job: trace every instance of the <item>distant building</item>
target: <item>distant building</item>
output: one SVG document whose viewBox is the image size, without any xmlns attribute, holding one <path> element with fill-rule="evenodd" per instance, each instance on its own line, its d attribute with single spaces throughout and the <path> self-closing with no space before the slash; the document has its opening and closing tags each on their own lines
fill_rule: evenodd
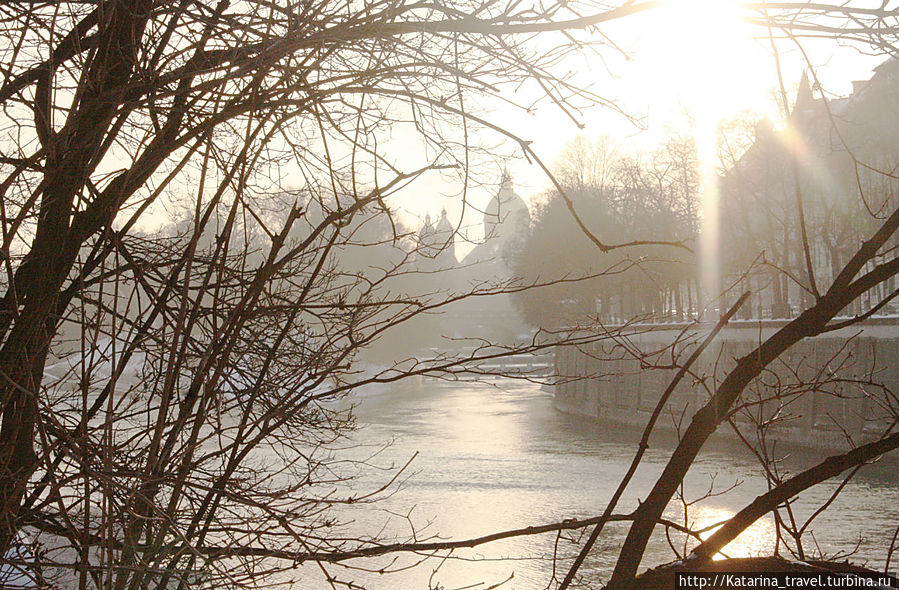
<svg viewBox="0 0 899 590">
<path fill-rule="evenodd" d="M 510 249 L 520 248 L 528 234 L 530 223 L 529 209 L 523 199 L 515 193 L 510 174 L 505 170 L 501 178 L 499 189 L 489 203 L 483 215 L 483 225 L 484 239 L 463 260 L 463 264 L 479 263 L 492 261 L 500 262 Z"/>
<path fill-rule="evenodd" d="M 419 230 L 417 251 L 419 258 L 419 267 L 431 270 L 439 268 L 443 269 L 450 268 L 456 265 L 455 248 L 454 243 L 456 230 L 447 218 L 446 210 L 443 209 L 439 220 L 436 225 L 432 225 L 430 215 L 426 215 L 424 226 Z"/>
<path fill-rule="evenodd" d="M 815 282 L 820 292 L 825 291 L 848 258 L 878 224 L 872 213 L 887 211 L 896 204 L 895 181 L 877 170 L 895 173 L 899 158 L 899 59 L 894 57 L 877 67 L 871 79 L 854 83 L 852 95 L 843 98 L 823 100 L 806 73 L 802 78 L 792 112 L 783 131 L 764 123 L 757 125 L 754 143 L 721 178 L 721 228 L 720 255 L 722 288 L 737 283 L 754 293 L 751 303 L 742 310 L 744 314 L 762 318 L 788 318 L 810 301 L 811 294 L 801 285 L 809 285 L 808 267 L 802 242 L 802 226 L 798 212 L 801 199 Z M 865 308 L 869 303 L 863 298 L 850 313 Z M 752 265 L 749 275 L 742 272 Z M 882 288 L 892 290 L 892 283 Z"/>
<path fill-rule="evenodd" d="M 425 222 L 418 235 L 418 268 L 423 271 L 446 270 L 435 282 L 435 288 L 451 289 L 459 294 L 472 291 L 503 290 L 512 277 L 509 268 L 510 257 L 522 246 L 529 232 L 530 216 L 526 203 L 514 190 L 513 183 L 508 171 L 504 171 L 497 191 L 483 213 L 483 239 L 457 264 L 454 251 L 454 239 L 457 229 L 447 220 L 445 209 L 436 225 L 432 225 L 430 215 L 426 216 Z M 509 294 L 501 292 L 490 296 L 480 296 L 463 300 L 447 308 L 443 323 L 444 337 L 476 337 L 501 342 L 511 342 L 529 329 L 513 306 Z"/>
</svg>

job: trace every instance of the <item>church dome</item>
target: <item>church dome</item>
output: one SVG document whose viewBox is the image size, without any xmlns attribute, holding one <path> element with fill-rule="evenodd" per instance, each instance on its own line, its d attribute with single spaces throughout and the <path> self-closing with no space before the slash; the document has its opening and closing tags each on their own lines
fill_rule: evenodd
<svg viewBox="0 0 899 590">
<path fill-rule="evenodd" d="M 440 252 L 439 243 L 439 238 L 433 225 L 432 226 L 430 215 L 426 215 L 425 222 L 418 235 L 418 250 L 420 254 L 428 258 L 433 258 Z"/>
<path fill-rule="evenodd" d="M 432 224 L 430 214 L 426 215 L 424 224 L 418 234 L 418 252 L 422 257 L 436 260 L 441 263 L 451 265 L 455 264 L 454 243 L 455 227 L 448 221 L 445 209 L 441 212 L 441 218 L 436 224 Z"/>
<path fill-rule="evenodd" d="M 513 235 L 526 232 L 530 222 L 530 215 L 526 204 L 522 198 L 516 194 L 513 188 L 511 177 L 508 171 L 504 171 L 497 194 L 491 200 L 484 213 L 484 225 L 485 239 L 491 239 L 497 237 L 507 239 Z"/>
<path fill-rule="evenodd" d="M 452 224 L 448 221 L 447 216 L 446 210 L 444 208 L 441 213 L 441 217 L 436 226 L 436 231 L 441 234 L 450 235 L 454 233 L 455 229 Z"/>
</svg>

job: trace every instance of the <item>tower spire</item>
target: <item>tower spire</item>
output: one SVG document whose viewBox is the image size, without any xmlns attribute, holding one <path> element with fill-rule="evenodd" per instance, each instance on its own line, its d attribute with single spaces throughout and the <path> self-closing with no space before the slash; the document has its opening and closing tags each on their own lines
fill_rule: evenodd
<svg viewBox="0 0 899 590">
<path fill-rule="evenodd" d="M 811 107 L 815 100 L 813 96 L 813 86 L 810 80 L 808 69 L 804 69 L 802 75 L 793 109 L 794 112 L 799 109 Z"/>
</svg>

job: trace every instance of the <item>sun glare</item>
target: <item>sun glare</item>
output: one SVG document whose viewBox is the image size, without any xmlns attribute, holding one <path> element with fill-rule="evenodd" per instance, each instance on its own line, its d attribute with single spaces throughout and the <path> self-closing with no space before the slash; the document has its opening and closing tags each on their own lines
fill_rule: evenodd
<svg viewBox="0 0 899 590">
<path fill-rule="evenodd" d="M 752 557 L 768 554 L 772 551 L 775 538 L 775 532 L 772 519 L 764 518 L 756 521 L 726 546 L 724 553 L 733 558 Z M 733 517 L 734 512 L 724 507 L 697 505 L 695 509 L 692 523 L 694 528 L 702 530 L 717 523 L 722 523 Z M 708 539 L 719 527 L 706 531 L 700 536 L 704 539 Z M 719 553 L 713 558 L 717 560 L 724 559 L 726 555 Z"/>
<path fill-rule="evenodd" d="M 651 135 L 663 137 L 673 131 L 690 135 L 695 138 L 702 166 L 702 203 L 703 241 L 700 245 L 701 270 L 703 286 L 707 294 L 718 293 L 718 239 L 717 140 L 720 121 L 745 110 L 764 112 L 768 110 L 770 90 L 775 84 L 773 61 L 763 41 L 757 38 L 762 31 L 755 29 L 741 19 L 741 7 L 735 0 L 668 0 L 648 16 L 633 47 L 634 64 L 638 64 L 642 102 L 646 107 Z"/>
<path fill-rule="evenodd" d="M 668 0 L 654 14 L 650 15 L 635 45 L 634 59 L 644 64 L 645 84 L 655 88 L 649 107 L 661 115 L 671 115 L 672 110 L 686 111 L 696 118 L 718 118 L 743 109 L 764 106 L 758 103 L 766 101 L 766 89 L 770 86 L 772 62 L 763 44 L 753 38 L 758 32 L 742 21 L 739 4 L 732 0 Z"/>
</svg>

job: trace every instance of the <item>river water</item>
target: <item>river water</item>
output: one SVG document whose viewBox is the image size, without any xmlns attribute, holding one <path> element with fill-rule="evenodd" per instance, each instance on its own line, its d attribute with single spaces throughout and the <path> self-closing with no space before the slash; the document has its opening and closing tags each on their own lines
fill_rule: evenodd
<svg viewBox="0 0 899 590">
<path fill-rule="evenodd" d="M 552 409 L 552 396 L 533 384 L 503 380 L 490 383 L 426 382 L 422 386 L 371 393 L 357 400 L 356 416 L 360 427 L 353 437 L 354 453 L 376 453 L 370 463 L 382 467 L 401 465 L 415 455 L 398 488 L 388 499 L 350 512 L 360 531 L 384 527 L 384 533 L 405 537 L 414 529 L 418 538 L 464 539 L 507 529 L 598 515 L 629 465 L 639 433 L 571 418 Z M 552 587 L 553 571 L 564 570 L 577 546 L 567 538 L 551 534 L 513 539 L 456 552 L 447 560 L 430 559 L 421 566 L 389 575 L 355 573 L 342 575 L 365 583 L 366 588 L 485 588 L 508 579 L 500 588 L 533 589 Z M 853 552 L 852 560 L 882 569 L 899 516 L 899 478 L 892 463 L 867 467 L 810 526 L 805 543 L 806 551 L 830 556 Z M 767 489 L 754 458 L 730 444 L 718 441 L 700 455 L 684 488 L 688 522 L 695 528 L 722 521 Z M 583 586 L 599 588 L 614 563 L 626 526 L 619 523 L 609 525 L 584 569 Z M 648 491 L 670 454 L 670 445 L 663 442 L 651 447 L 616 513 L 631 511 Z M 731 557 L 772 553 L 775 524 L 769 519 L 758 522 L 725 550 Z M 834 492 L 837 482 L 828 482 L 809 491 L 792 509 L 797 520 L 807 518 Z M 677 558 L 661 530 L 644 559 L 644 566 L 661 564 Z M 376 488 L 390 478 L 389 471 L 366 469 L 354 483 L 354 489 Z M 411 563 L 407 558 L 358 565 L 399 570 Z M 665 517 L 683 523 L 684 503 L 673 502 Z M 811 459 L 792 457 L 784 466 L 794 471 Z M 682 550 L 683 537 L 672 533 L 671 542 Z M 388 448 L 376 452 L 385 441 L 392 441 Z"/>
</svg>

